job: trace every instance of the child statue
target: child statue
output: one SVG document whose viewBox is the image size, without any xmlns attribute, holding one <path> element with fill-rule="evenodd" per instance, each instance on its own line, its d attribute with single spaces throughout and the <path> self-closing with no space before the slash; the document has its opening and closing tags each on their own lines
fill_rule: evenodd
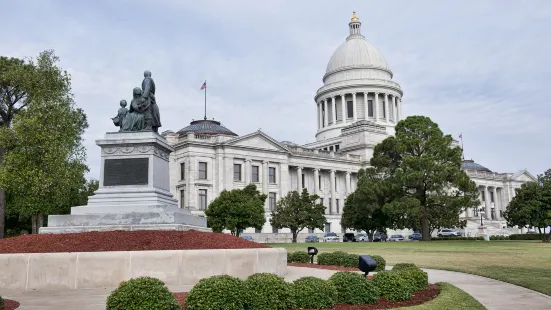
<svg viewBox="0 0 551 310">
<path fill-rule="evenodd" d="M 124 120 L 124 119 L 128 113 L 128 109 L 126 108 L 127 104 L 126 100 L 121 100 L 120 103 L 121 108 L 119 108 L 117 116 L 114 118 L 112 118 L 114 125 L 120 127 L 122 131 L 122 128 Z"/>
</svg>

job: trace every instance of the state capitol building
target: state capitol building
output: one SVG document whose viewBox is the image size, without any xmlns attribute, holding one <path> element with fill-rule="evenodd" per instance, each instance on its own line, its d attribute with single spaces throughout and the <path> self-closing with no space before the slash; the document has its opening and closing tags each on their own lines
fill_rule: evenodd
<svg viewBox="0 0 551 310">
<path fill-rule="evenodd" d="M 277 201 L 291 191 L 306 189 L 311 193 L 319 195 L 326 209 L 327 222 L 323 231 L 302 231 L 299 235 L 299 241 L 309 234 L 314 233 L 320 236 L 327 232 L 344 233 L 340 221 L 346 197 L 356 189 L 358 171 L 368 166 L 375 146 L 389 136 L 394 134 L 394 127 L 402 118 L 403 92 L 399 84 L 393 80 L 393 73 L 381 52 L 361 34 L 361 20 L 354 14 L 349 23 L 349 34 L 346 39 L 335 51 L 329 60 L 326 71 L 322 79 L 323 83 L 314 96 L 315 105 L 311 109 L 317 113 L 316 142 L 300 145 L 286 141 L 278 141 L 260 130 L 240 137 L 216 120 L 197 120 L 177 132 L 165 131 L 163 135 L 176 150 L 170 155 L 170 187 L 181 208 L 189 209 L 195 214 L 202 214 L 209 204 L 224 190 L 242 188 L 251 183 L 268 196 L 265 206 L 266 222 L 261 230 L 247 229 L 243 234 L 251 234 L 256 241 L 288 241 L 290 234 L 287 229 L 277 230 L 270 226 L 269 219 Z M 516 228 L 507 228 L 502 214 L 518 188 L 527 181 L 535 181 L 534 177 L 524 169 L 515 173 L 497 173 L 471 160 L 464 160 L 462 167 L 479 187 L 481 206 L 485 211 L 486 223 L 491 234 L 499 234 L 519 232 Z M 460 215 L 469 221 L 464 231 L 465 235 L 475 235 L 480 221 L 479 209 L 470 209 Z M 409 235 L 408 230 L 397 232 Z"/>
</svg>

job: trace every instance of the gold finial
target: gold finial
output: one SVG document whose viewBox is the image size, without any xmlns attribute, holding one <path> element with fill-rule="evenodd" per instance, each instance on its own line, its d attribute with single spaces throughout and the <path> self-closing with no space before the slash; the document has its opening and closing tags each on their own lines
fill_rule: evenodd
<svg viewBox="0 0 551 310">
<path fill-rule="evenodd" d="M 356 22 L 359 21 L 358 16 L 357 18 L 356 13 L 357 12 L 353 11 L 353 15 L 351 19 L 352 22 Z"/>
</svg>

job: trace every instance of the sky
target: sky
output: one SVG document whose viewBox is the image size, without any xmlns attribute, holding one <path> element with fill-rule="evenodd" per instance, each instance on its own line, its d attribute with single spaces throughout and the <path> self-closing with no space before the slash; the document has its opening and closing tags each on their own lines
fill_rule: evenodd
<svg viewBox="0 0 551 310">
<path fill-rule="evenodd" d="M 94 141 L 117 129 L 110 119 L 116 115 L 120 99 L 131 100 L 133 88 L 141 85 L 144 70 L 150 70 L 156 84 L 156 96 L 161 115 L 162 131 L 183 129 L 194 119 L 203 119 L 204 94 L 199 87 L 207 80 L 207 118 L 216 120 L 241 136 L 260 129 L 277 140 L 302 144 L 315 141 L 317 124 L 314 94 L 323 85 L 322 78 L 331 55 L 345 40 L 353 10 L 362 21 L 362 34 L 382 52 L 394 74 L 393 78 L 403 89 L 403 116 L 424 115 L 438 123 L 443 132 L 457 139 L 462 132 L 466 160 L 472 159 L 496 172 L 505 173 L 526 169 L 535 176 L 551 168 L 551 118 L 551 100 L 546 92 L 551 86 L 551 0 L 519 0 L 412 1 L 250 0 L 210 0 L 194 1 L 172 0 L 99 0 L 91 1 L 17 0 L 0 0 L 0 55 L 19 58 L 36 57 L 41 51 L 53 49 L 60 60 L 59 65 L 70 73 L 75 101 L 85 111 L 90 126 L 84 135 L 90 178 L 100 178 L 100 149 Z"/>
</svg>

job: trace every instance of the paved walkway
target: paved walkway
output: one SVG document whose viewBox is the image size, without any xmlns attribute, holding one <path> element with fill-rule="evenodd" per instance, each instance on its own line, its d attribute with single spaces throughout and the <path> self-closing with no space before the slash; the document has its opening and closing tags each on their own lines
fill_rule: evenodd
<svg viewBox="0 0 551 310">
<path fill-rule="evenodd" d="M 465 291 L 479 301 L 489 310 L 517 309 L 528 310 L 551 309 L 551 297 L 514 285 L 478 276 L 455 272 L 429 269 L 423 269 L 428 273 L 430 282 L 449 282 Z M 85 310 L 96 310 L 105 309 L 105 302 L 112 289 L 75 290 L 61 291 L 39 291 L 11 292 L 0 289 L 0 294 L 6 298 L 18 300 L 21 304 L 20 310 L 68 310 L 72 309 Z M 313 276 L 326 279 L 330 277 L 335 271 L 319 269 L 295 267 L 288 267 L 288 274 L 285 278 L 289 282 L 305 276 Z M 173 291 L 181 292 L 191 290 L 190 286 L 184 287 L 168 287 Z"/>
</svg>

